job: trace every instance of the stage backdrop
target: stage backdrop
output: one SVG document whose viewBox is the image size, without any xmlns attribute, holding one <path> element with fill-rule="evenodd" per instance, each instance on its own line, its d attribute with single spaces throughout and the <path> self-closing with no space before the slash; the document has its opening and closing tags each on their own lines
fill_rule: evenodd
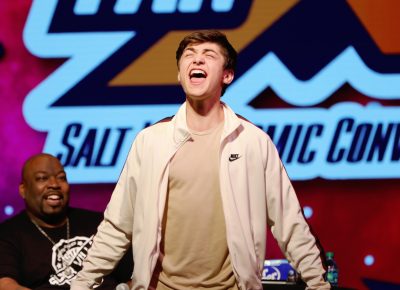
<svg viewBox="0 0 400 290">
<path fill-rule="evenodd" d="M 0 2 L 0 40 L 3 50 L 0 62 L 1 76 L 0 139 L 0 221 L 15 214 L 24 207 L 18 192 L 21 165 L 30 155 L 44 151 L 58 156 L 64 165 L 72 188 L 72 205 L 102 211 L 106 206 L 133 139 L 139 130 L 167 116 L 173 115 L 185 98 L 178 84 L 175 53 L 179 40 L 190 31 L 197 29 L 218 29 L 225 32 L 240 54 L 235 80 L 222 99 L 237 112 L 256 124 L 272 137 L 291 177 L 309 223 L 326 251 L 334 251 L 340 270 L 340 285 L 361 289 L 384 289 L 394 285 L 400 286 L 400 268 L 398 264 L 400 205 L 400 34 L 399 2 L 394 0 L 367 1 L 349 0 L 269 0 L 238 1 L 230 0 L 155 0 L 151 1 L 97 0 L 15 0 Z M 279 258 L 283 256 L 273 241 L 269 243 L 266 258 Z"/>
</svg>

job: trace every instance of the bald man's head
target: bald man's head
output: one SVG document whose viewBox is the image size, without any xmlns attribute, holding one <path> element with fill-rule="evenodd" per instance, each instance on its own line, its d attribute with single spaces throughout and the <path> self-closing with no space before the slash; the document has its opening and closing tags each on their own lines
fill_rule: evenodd
<svg viewBox="0 0 400 290">
<path fill-rule="evenodd" d="M 49 154 L 41 153 L 30 157 L 25 163 L 22 170 L 22 179 L 19 188 L 19 193 L 24 199 L 28 214 L 37 221 L 49 225 L 53 225 L 64 221 L 66 216 L 66 212 L 69 202 L 69 186 L 63 166 L 57 158 Z"/>
</svg>

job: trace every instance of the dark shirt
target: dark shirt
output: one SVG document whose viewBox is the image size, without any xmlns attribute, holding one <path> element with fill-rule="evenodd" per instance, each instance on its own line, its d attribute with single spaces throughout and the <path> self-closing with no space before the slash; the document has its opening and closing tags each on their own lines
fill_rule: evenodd
<svg viewBox="0 0 400 290">
<path fill-rule="evenodd" d="M 71 281 L 82 267 L 82 263 L 92 243 L 93 236 L 103 217 L 101 213 L 80 209 L 70 208 L 68 213 L 70 228 L 70 237 L 67 241 L 67 226 L 52 229 L 42 228 L 46 233 L 56 244 L 53 246 L 52 242 L 41 233 L 31 221 L 25 210 L 0 224 L 0 278 L 5 277 L 12 278 L 25 287 L 36 289 L 69 289 Z M 103 283 L 98 289 L 115 289 L 116 285 L 129 280 L 133 269 L 132 255 L 129 250 L 114 272 L 105 278 Z"/>
</svg>

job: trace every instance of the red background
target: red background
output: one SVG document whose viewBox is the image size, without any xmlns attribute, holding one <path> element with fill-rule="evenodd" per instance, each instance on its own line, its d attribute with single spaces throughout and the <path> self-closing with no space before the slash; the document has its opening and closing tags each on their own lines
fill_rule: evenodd
<svg viewBox="0 0 400 290">
<path fill-rule="evenodd" d="M 340 285 L 361 289 L 368 289 L 362 281 L 363 277 L 400 284 L 400 269 L 398 265 L 400 238 L 399 224 L 400 218 L 400 196 L 399 191 L 400 183 L 399 179 L 385 180 L 317 180 L 293 182 L 301 204 L 313 208 L 314 213 L 308 221 L 326 251 L 334 251 L 340 270 Z M 44 132 L 38 132 L 29 127 L 22 116 L 22 104 L 26 95 L 62 63 L 62 60 L 45 60 L 34 57 L 26 49 L 22 41 L 22 32 L 31 3 L 31 0 L 2 0 L 0 4 L 0 40 L 5 48 L 5 55 L 0 60 L 0 94 L 1 98 L 0 117 L 0 221 L 5 219 L 4 207 L 12 204 L 16 213 L 23 208 L 23 201 L 18 195 L 18 186 L 20 179 L 20 169 L 25 159 L 42 150 L 46 136 Z M 113 184 L 85 184 L 71 186 L 71 205 L 101 211 L 105 208 L 113 188 Z M 266 258 L 282 258 L 281 254 L 275 243 L 270 238 Z M 366 266 L 363 260 L 366 255 L 373 255 L 376 262 L 371 266 Z"/>
</svg>

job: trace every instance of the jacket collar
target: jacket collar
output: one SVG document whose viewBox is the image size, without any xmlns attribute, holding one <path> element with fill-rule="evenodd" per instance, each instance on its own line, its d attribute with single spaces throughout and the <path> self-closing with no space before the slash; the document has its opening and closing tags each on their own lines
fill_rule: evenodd
<svg viewBox="0 0 400 290">
<path fill-rule="evenodd" d="M 186 110 L 187 102 L 184 102 L 180 107 L 172 120 L 174 126 L 173 133 L 173 137 L 175 145 L 178 146 L 182 143 L 186 141 L 190 136 L 190 132 L 187 125 L 186 118 Z M 232 110 L 228 105 L 223 102 L 221 102 L 223 106 L 224 112 L 224 126 L 223 130 L 222 139 L 223 140 L 227 137 L 233 132 L 241 125 L 241 121 Z"/>
</svg>

